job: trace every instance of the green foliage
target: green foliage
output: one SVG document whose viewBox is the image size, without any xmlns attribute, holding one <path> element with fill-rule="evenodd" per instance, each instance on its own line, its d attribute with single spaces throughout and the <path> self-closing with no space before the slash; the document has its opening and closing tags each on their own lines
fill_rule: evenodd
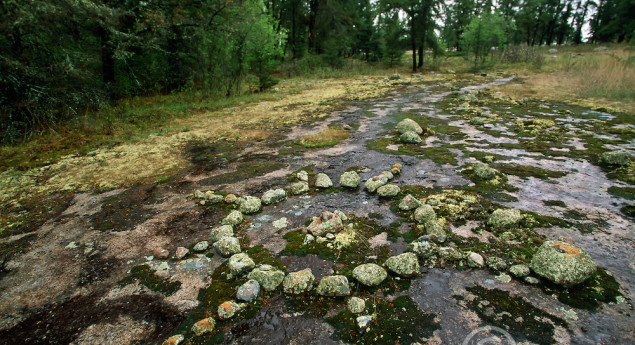
<svg viewBox="0 0 635 345">
<path fill-rule="evenodd" d="M 391 17 L 386 18 L 384 28 L 383 26 L 385 41 L 385 50 L 383 54 L 383 62 L 392 67 L 400 62 L 404 53 L 404 44 L 402 39 L 403 33 L 402 25 L 397 12 Z"/>
<path fill-rule="evenodd" d="M 502 49 L 507 41 L 507 37 L 506 33 L 509 27 L 509 25 L 501 15 L 495 13 L 493 14 L 487 13 L 480 17 L 474 17 L 461 36 L 461 44 L 474 58 L 475 66 L 483 62 L 493 48 Z"/>
</svg>

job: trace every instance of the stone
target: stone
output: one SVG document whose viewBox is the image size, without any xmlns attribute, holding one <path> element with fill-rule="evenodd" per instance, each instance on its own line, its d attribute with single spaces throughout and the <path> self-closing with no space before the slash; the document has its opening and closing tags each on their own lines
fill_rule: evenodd
<svg viewBox="0 0 635 345">
<path fill-rule="evenodd" d="M 291 184 L 290 187 L 292 194 L 297 195 L 305 193 L 309 191 L 309 186 L 308 182 L 300 181 L 301 182 L 296 182 Z"/>
<path fill-rule="evenodd" d="M 342 187 L 352 188 L 356 188 L 360 185 L 361 180 L 357 172 L 353 171 L 349 171 L 344 173 L 340 176 L 340 178 L 339 182 Z"/>
<path fill-rule="evenodd" d="M 396 196 L 400 193 L 400 189 L 398 186 L 391 184 L 387 184 L 383 186 L 382 186 L 377 189 L 377 194 L 382 197 L 392 197 Z"/>
<path fill-rule="evenodd" d="M 479 162 L 474 164 L 472 168 L 473 168 L 474 174 L 478 177 L 483 180 L 490 180 L 495 178 L 498 171 L 492 168 L 488 165 L 489 164 Z"/>
<path fill-rule="evenodd" d="M 483 125 L 487 122 L 486 121 L 484 118 L 480 117 L 475 117 L 471 119 L 470 119 L 469 123 L 472 125 L 478 126 Z"/>
<path fill-rule="evenodd" d="M 221 222 L 222 225 L 229 225 L 233 227 L 234 226 L 238 225 L 243 222 L 244 218 L 242 213 L 240 211 L 234 210 L 233 209 Z"/>
<path fill-rule="evenodd" d="M 304 293 L 312 289 L 315 279 L 311 269 L 309 268 L 303 270 L 289 273 L 283 280 L 283 290 L 285 294 L 296 295 Z"/>
<path fill-rule="evenodd" d="M 382 283 L 387 277 L 387 273 L 381 266 L 371 263 L 360 265 L 354 268 L 352 274 L 355 279 L 361 283 L 367 286 L 376 286 Z"/>
<path fill-rule="evenodd" d="M 399 74 L 393 74 L 388 78 L 391 80 L 398 80 L 402 78 L 403 77 Z"/>
<path fill-rule="evenodd" d="M 361 298 L 357 297 L 352 297 L 348 300 L 347 305 L 348 309 L 354 314 L 358 314 L 363 312 L 365 309 L 365 300 Z"/>
<path fill-rule="evenodd" d="M 351 293 L 349 284 L 348 280 L 346 276 L 340 275 L 330 275 L 322 278 L 319 283 L 316 289 L 316 292 L 318 295 L 335 297 L 340 296 L 347 296 Z"/>
<path fill-rule="evenodd" d="M 522 219 L 522 215 L 518 209 L 496 209 L 489 217 L 487 223 L 496 229 L 510 228 L 517 225 L 520 221 Z"/>
<path fill-rule="evenodd" d="M 411 277 L 420 274 L 420 268 L 417 256 L 413 253 L 408 253 L 410 252 L 391 257 L 386 260 L 385 265 L 390 271 L 398 275 L 405 277 Z"/>
<path fill-rule="evenodd" d="M 486 265 L 491 269 L 498 271 L 503 271 L 507 269 L 507 263 L 501 258 L 494 256 L 488 256 L 486 260 Z"/>
<path fill-rule="evenodd" d="M 223 237 L 213 244 L 215 252 L 224 257 L 229 257 L 233 255 L 241 252 L 240 244 L 238 239 L 235 237 L 231 237 L 227 236 Z"/>
<path fill-rule="evenodd" d="M 388 180 L 392 180 L 394 178 L 394 174 L 390 171 L 384 171 L 379 174 L 385 176 Z"/>
<path fill-rule="evenodd" d="M 372 316 L 368 315 L 363 315 L 365 316 L 360 316 L 356 318 L 356 322 L 359 334 L 360 333 L 364 334 L 372 321 Z"/>
<path fill-rule="evenodd" d="M 554 48 L 552 48 L 548 50 L 548 53 L 554 55 L 552 54 L 557 54 L 558 52 L 558 50 Z"/>
<path fill-rule="evenodd" d="M 336 233 L 341 230 L 343 225 L 341 220 L 339 216 L 332 212 L 328 211 L 324 211 L 318 217 L 314 217 L 313 220 L 307 228 L 310 233 L 315 236 L 322 236 L 328 233 Z"/>
<path fill-rule="evenodd" d="M 472 252 L 471 254 L 470 252 L 467 258 L 467 263 L 469 267 L 476 268 L 481 268 L 485 266 L 485 263 L 483 258 L 480 254 Z"/>
<path fill-rule="evenodd" d="M 232 204 L 238 204 L 240 200 L 236 195 L 232 194 L 227 194 L 224 199 L 225 203 Z"/>
<path fill-rule="evenodd" d="M 232 318 L 234 315 L 242 309 L 240 305 L 237 303 L 233 301 L 226 301 L 220 305 L 217 309 L 217 312 L 220 319 L 224 320 Z"/>
<path fill-rule="evenodd" d="M 286 217 L 282 217 L 282 218 L 272 222 L 272 224 L 275 228 L 280 229 L 286 228 L 288 225 L 288 220 Z"/>
<path fill-rule="evenodd" d="M 421 127 L 418 123 L 411 119 L 406 118 L 406 119 L 401 120 L 396 126 L 397 129 L 400 134 L 403 134 L 407 132 L 414 132 L 417 134 L 421 134 L 423 133 L 423 129 Z"/>
<path fill-rule="evenodd" d="M 260 287 L 259 283 L 255 280 L 249 280 L 243 284 L 238 288 L 236 296 L 238 300 L 244 301 L 250 303 L 256 299 L 260 291 Z"/>
<path fill-rule="evenodd" d="M 429 239 L 424 239 L 420 238 L 416 241 L 411 242 L 408 246 L 408 251 L 412 252 L 416 254 L 423 259 L 429 258 L 437 253 L 438 245 L 433 242 L 429 241 Z"/>
<path fill-rule="evenodd" d="M 425 204 L 417 208 L 414 213 L 413 217 L 416 222 L 421 224 L 425 224 L 429 222 L 436 221 L 436 214 L 434 210 L 431 205 Z"/>
<path fill-rule="evenodd" d="M 525 282 L 532 285 L 535 285 L 541 282 L 540 281 L 538 278 L 530 276 L 528 276 L 524 278 L 524 280 Z"/>
<path fill-rule="evenodd" d="M 333 186 L 333 184 L 329 176 L 323 173 L 317 173 L 315 185 L 318 188 L 329 188 Z"/>
<path fill-rule="evenodd" d="M 375 176 L 365 182 L 365 189 L 371 193 L 373 193 L 380 187 L 384 185 L 388 182 L 388 179 L 384 176 L 379 175 L 381 176 Z"/>
<path fill-rule="evenodd" d="M 259 212 L 261 209 L 261 202 L 260 198 L 255 197 L 251 196 L 247 196 L 243 198 L 243 200 L 240 205 L 239 211 L 244 214 L 251 214 Z"/>
<path fill-rule="evenodd" d="M 336 210 L 332 213 L 334 213 L 340 217 L 340 218 L 343 222 L 348 220 L 348 218 L 345 213 L 339 210 Z"/>
<path fill-rule="evenodd" d="M 400 135 L 400 141 L 404 143 L 417 144 L 421 143 L 422 141 L 421 137 L 416 133 L 412 131 L 408 131 Z"/>
<path fill-rule="evenodd" d="M 262 203 L 266 205 L 271 205 L 269 204 L 280 202 L 286 199 L 287 195 L 285 190 L 280 188 L 276 188 L 278 189 L 274 189 L 266 191 L 263 195 L 261 199 Z"/>
<path fill-rule="evenodd" d="M 496 279 L 504 283 L 509 283 L 511 280 L 512 279 L 510 275 L 506 273 L 500 273 L 497 277 L 496 275 Z"/>
<path fill-rule="evenodd" d="M 225 237 L 232 237 L 234 236 L 233 229 L 231 225 L 224 225 L 217 227 L 213 228 L 210 232 L 210 238 L 211 242 L 215 242 L 219 240 L 220 238 Z"/>
<path fill-rule="evenodd" d="M 184 341 L 185 339 L 184 335 L 178 334 L 170 337 L 163 342 L 162 345 L 178 345 Z"/>
<path fill-rule="evenodd" d="M 176 249 L 175 258 L 179 260 L 181 260 L 182 259 L 189 254 L 189 250 L 187 248 L 183 247 L 179 247 Z"/>
<path fill-rule="evenodd" d="M 208 317 L 197 322 L 192 326 L 191 331 L 197 336 L 199 336 L 205 333 L 212 332 L 214 329 L 215 325 L 215 321 L 212 317 Z"/>
<path fill-rule="evenodd" d="M 539 276 L 562 286 L 569 287 L 580 284 L 595 274 L 597 270 L 597 267 L 587 252 L 581 248 L 572 244 L 555 241 L 546 241 L 540 246 L 530 262 L 530 268 Z"/>
<path fill-rule="evenodd" d="M 315 239 L 315 237 L 314 236 L 310 234 L 306 234 L 306 235 L 303 241 L 303 244 L 307 244 L 312 243 Z"/>
<path fill-rule="evenodd" d="M 296 178 L 300 181 L 308 182 L 308 179 L 309 175 L 307 171 L 302 170 L 296 173 Z"/>
<path fill-rule="evenodd" d="M 203 241 L 196 243 L 193 248 L 194 251 L 197 252 L 202 252 L 207 250 L 209 246 L 209 245 L 208 241 Z"/>
<path fill-rule="evenodd" d="M 275 290 L 282 282 L 285 277 L 285 273 L 270 265 L 266 264 L 262 264 L 256 268 L 251 271 L 248 275 L 248 279 L 252 279 L 257 281 L 263 289 L 270 292 Z"/>
<path fill-rule="evenodd" d="M 528 276 L 530 273 L 530 268 L 526 265 L 522 264 L 518 264 L 516 265 L 512 265 L 509 269 L 510 274 L 514 276 L 514 277 L 521 278 Z"/>
<path fill-rule="evenodd" d="M 417 208 L 421 206 L 422 205 L 421 201 L 420 201 L 410 194 L 408 194 L 401 200 L 398 206 L 400 210 L 405 211 L 409 211 Z"/>
<path fill-rule="evenodd" d="M 624 150 L 618 150 L 612 151 L 602 153 L 600 159 L 601 163 L 611 166 L 626 166 L 629 164 L 629 160 L 630 156 L 628 152 Z"/>
<path fill-rule="evenodd" d="M 437 251 L 439 257 L 445 260 L 450 261 L 459 261 L 463 259 L 464 257 L 463 253 L 458 249 L 453 247 L 440 247 Z"/>
<path fill-rule="evenodd" d="M 245 253 L 239 253 L 231 256 L 228 261 L 228 265 L 230 272 L 233 276 L 237 276 L 243 274 L 252 270 L 255 266 L 255 262 Z"/>
</svg>

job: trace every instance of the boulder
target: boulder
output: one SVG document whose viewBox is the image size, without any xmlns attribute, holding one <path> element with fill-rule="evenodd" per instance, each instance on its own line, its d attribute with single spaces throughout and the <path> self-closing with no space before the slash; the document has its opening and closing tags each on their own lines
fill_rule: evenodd
<svg viewBox="0 0 635 345">
<path fill-rule="evenodd" d="M 488 224 L 494 228 L 499 229 L 510 228 L 517 225 L 520 221 L 522 219 L 522 215 L 518 209 L 496 209 L 490 216 L 488 219 Z"/>
<path fill-rule="evenodd" d="M 347 305 L 348 309 L 354 314 L 358 314 L 363 312 L 365 309 L 365 300 L 361 298 L 357 297 L 352 297 L 348 300 Z"/>
<path fill-rule="evenodd" d="M 213 331 L 215 326 L 215 321 L 212 317 L 208 317 L 197 322 L 192 326 L 191 330 L 196 336 Z"/>
<path fill-rule="evenodd" d="M 422 141 L 421 137 L 416 133 L 412 131 L 408 131 L 400 135 L 400 141 L 404 143 L 417 144 L 421 143 Z"/>
<path fill-rule="evenodd" d="M 360 265 L 353 269 L 352 276 L 358 281 L 363 284 L 367 286 L 375 286 L 380 284 L 387 278 L 387 273 L 381 266 L 371 263 Z"/>
<path fill-rule="evenodd" d="M 423 133 L 423 129 L 421 127 L 418 123 L 411 119 L 406 118 L 399 122 L 396 126 L 397 130 L 402 134 L 408 132 L 415 132 L 415 134 L 421 134 Z"/>
<path fill-rule="evenodd" d="M 324 211 L 318 217 L 314 217 L 312 223 L 306 228 L 310 233 L 315 236 L 323 236 L 328 233 L 335 233 L 339 232 L 342 228 L 342 222 L 340 217 L 336 214 L 328 211 Z"/>
<path fill-rule="evenodd" d="M 366 332 L 366 331 L 373 319 L 373 317 L 369 315 L 364 315 L 356 318 L 357 329 L 360 334 L 362 334 Z"/>
<path fill-rule="evenodd" d="M 211 230 L 210 235 L 210 239 L 213 243 L 214 242 L 218 241 L 220 238 L 225 237 L 232 237 L 234 236 L 233 229 L 231 225 L 221 225 L 223 226 L 216 227 Z"/>
<path fill-rule="evenodd" d="M 365 182 L 365 189 L 369 191 L 370 193 L 374 193 L 378 188 L 386 184 L 387 184 L 388 180 L 385 176 L 375 176 Z"/>
<path fill-rule="evenodd" d="M 436 254 L 438 248 L 437 244 L 429 240 L 429 236 L 423 236 L 407 245 L 408 251 L 412 252 L 424 259 L 428 258 Z"/>
<path fill-rule="evenodd" d="M 260 291 L 260 287 L 259 283 L 255 280 L 249 280 L 243 284 L 238 288 L 237 293 L 237 299 L 244 301 L 248 303 L 254 301 L 257 297 Z"/>
<path fill-rule="evenodd" d="M 248 275 L 248 278 L 258 281 L 258 282 L 263 289 L 270 292 L 275 290 L 282 282 L 285 276 L 284 272 L 270 265 L 266 264 L 263 264 L 252 270 Z"/>
<path fill-rule="evenodd" d="M 292 194 L 297 195 L 305 193 L 309 191 L 309 186 L 308 182 L 302 181 L 290 184 L 290 189 L 292 193 Z"/>
<path fill-rule="evenodd" d="M 227 194 L 224 199 L 225 203 L 232 204 L 239 204 L 241 199 L 242 198 L 240 198 L 233 194 Z"/>
<path fill-rule="evenodd" d="M 441 242 L 445 242 L 447 238 L 447 233 L 444 226 L 440 224 L 437 220 L 432 220 L 434 221 L 429 221 L 424 224 L 426 231 L 427 235 L 435 237 L 437 241 Z"/>
<path fill-rule="evenodd" d="M 240 244 L 238 239 L 235 237 L 231 237 L 227 236 L 223 237 L 216 242 L 215 242 L 213 246 L 216 253 L 224 257 L 228 257 L 241 252 Z"/>
<path fill-rule="evenodd" d="M 308 179 L 309 175 L 307 171 L 302 170 L 296 173 L 296 178 L 300 181 L 308 182 Z"/>
<path fill-rule="evenodd" d="M 229 225 L 233 227 L 234 226 L 238 225 L 243 222 L 244 218 L 242 213 L 240 211 L 234 210 L 233 209 L 221 222 L 222 225 Z"/>
<path fill-rule="evenodd" d="M 315 185 L 318 188 L 329 188 L 333 186 L 333 184 L 329 176 L 323 173 L 317 173 Z"/>
<path fill-rule="evenodd" d="M 453 247 L 439 247 L 437 251 L 438 254 L 440 258 L 449 261 L 459 261 L 463 259 L 464 258 L 464 254 L 458 249 Z"/>
<path fill-rule="evenodd" d="M 262 203 L 266 205 L 271 205 L 269 204 L 280 202 L 286 199 L 286 192 L 285 190 L 280 188 L 276 188 L 276 189 L 269 190 L 264 193 L 261 199 Z"/>
<path fill-rule="evenodd" d="M 349 171 L 344 173 L 343 173 L 340 178 L 339 182 L 342 187 L 352 188 L 356 188 L 360 185 L 361 180 L 357 172 L 353 171 Z"/>
<path fill-rule="evenodd" d="M 533 257 L 530 263 L 530 268 L 539 276 L 547 279 L 557 284 L 567 287 L 573 286 L 582 283 L 596 273 L 597 267 L 588 253 L 581 248 L 572 244 L 554 241 L 545 241 L 539 248 Z"/>
<path fill-rule="evenodd" d="M 251 196 L 247 196 L 243 198 L 243 200 L 240 205 L 239 211 L 244 214 L 251 214 L 259 212 L 261 209 L 261 201 L 259 198 Z"/>
<path fill-rule="evenodd" d="M 283 280 L 283 289 L 285 294 L 295 295 L 304 293 L 310 290 L 313 286 L 315 279 L 311 269 L 308 268 L 303 270 L 289 273 Z"/>
<path fill-rule="evenodd" d="M 402 78 L 403 77 L 399 74 L 393 74 L 388 78 L 391 80 L 397 80 Z"/>
<path fill-rule="evenodd" d="M 399 255 L 388 258 L 385 263 L 386 267 L 392 272 L 401 276 L 405 277 L 409 277 L 417 275 L 420 273 L 420 268 L 417 256 L 413 253 L 404 253 Z"/>
<path fill-rule="evenodd" d="M 331 276 L 327 276 L 322 278 L 319 283 L 316 289 L 316 294 L 323 296 L 347 296 L 351 293 L 349 284 L 348 280 L 346 276 L 340 275 L 333 275 Z"/>
<path fill-rule="evenodd" d="M 417 208 L 414 213 L 414 219 L 417 223 L 421 224 L 425 224 L 429 222 L 435 221 L 436 223 L 436 214 L 434 210 L 431 205 L 425 204 Z"/>
<path fill-rule="evenodd" d="M 183 247 L 179 247 L 176 249 L 175 258 L 179 260 L 181 260 L 182 259 L 189 254 L 189 250 L 187 248 Z"/>
<path fill-rule="evenodd" d="M 494 256 L 488 256 L 486 260 L 486 265 L 491 269 L 498 271 L 503 271 L 507 269 L 507 263 L 501 258 Z"/>
<path fill-rule="evenodd" d="M 383 186 L 382 186 L 377 189 L 377 194 L 382 197 L 392 197 L 396 196 L 400 193 L 400 189 L 398 186 L 391 184 L 387 184 Z"/>
<path fill-rule="evenodd" d="M 394 178 L 394 174 L 390 171 L 382 171 L 380 175 L 385 176 L 388 180 L 392 180 Z"/>
<path fill-rule="evenodd" d="M 479 178 L 483 180 L 490 180 L 495 178 L 498 171 L 492 168 L 487 164 L 485 163 L 478 162 L 473 165 L 473 170 L 475 175 Z"/>
<path fill-rule="evenodd" d="M 415 209 L 421 206 L 422 205 L 421 201 L 420 201 L 410 194 L 408 194 L 401 200 L 398 206 L 400 210 L 405 211 L 409 211 L 413 209 Z"/>
<path fill-rule="evenodd" d="M 231 256 L 228 261 L 228 265 L 230 272 L 233 276 L 237 276 L 243 274 L 252 270 L 255 266 L 255 262 L 245 253 L 239 253 Z"/>
<path fill-rule="evenodd" d="M 237 303 L 233 301 L 227 301 L 223 303 L 217 308 L 217 312 L 220 319 L 225 320 L 231 318 L 238 312 L 242 309 L 240 305 Z"/>
<path fill-rule="evenodd" d="M 196 252 L 202 252 L 207 250 L 209 246 L 209 245 L 208 241 L 202 241 L 197 243 L 193 246 L 193 250 Z"/>
<path fill-rule="evenodd" d="M 528 276 L 530 273 L 530 268 L 526 265 L 522 264 L 518 264 L 516 265 L 512 265 L 509 269 L 509 271 L 514 277 L 521 278 Z"/>
<path fill-rule="evenodd" d="M 629 163 L 629 158 L 630 156 L 628 152 L 624 150 L 618 150 L 612 151 L 602 153 L 600 159 L 601 163 L 610 166 L 627 166 Z"/>
</svg>

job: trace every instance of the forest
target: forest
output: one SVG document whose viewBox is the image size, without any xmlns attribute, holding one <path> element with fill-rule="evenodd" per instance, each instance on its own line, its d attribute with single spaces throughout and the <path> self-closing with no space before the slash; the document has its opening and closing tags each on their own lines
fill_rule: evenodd
<svg viewBox="0 0 635 345">
<path fill-rule="evenodd" d="M 54 129 L 94 110 L 132 96 L 166 94 L 197 90 L 211 97 L 222 97 L 262 91 L 276 84 L 281 70 L 288 76 L 302 74 L 318 66 L 340 69 L 346 59 L 356 59 L 373 64 L 390 66 L 400 63 L 405 51 L 412 51 L 412 72 L 425 67 L 427 57 L 433 59 L 448 55 L 460 55 L 473 60 L 476 68 L 487 61 L 494 46 L 500 54 L 510 47 L 610 42 L 631 42 L 635 37 L 635 0 L 474 0 L 439 1 L 425 0 L 220 0 L 43 0 L 33 1 L 7 0 L 0 5 L 0 142 L 7 144 L 19 143 L 46 129 Z"/>
</svg>

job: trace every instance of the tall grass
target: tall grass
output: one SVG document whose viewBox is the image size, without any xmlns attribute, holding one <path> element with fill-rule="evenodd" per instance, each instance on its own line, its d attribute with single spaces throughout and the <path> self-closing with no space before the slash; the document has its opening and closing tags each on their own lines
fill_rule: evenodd
<svg viewBox="0 0 635 345">
<path fill-rule="evenodd" d="M 577 60 L 569 69 L 568 74 L 575 78 L 576 82 L 579 86 L 578 94 L 583 97 L 593 97 L 613 99 L 623 101 L 635 101 L 635 56 L 632 55 L 630 50 L 622 50 L 620 51 L 614 51 L 600 55 L 586 56 Z"/>
</svg>

